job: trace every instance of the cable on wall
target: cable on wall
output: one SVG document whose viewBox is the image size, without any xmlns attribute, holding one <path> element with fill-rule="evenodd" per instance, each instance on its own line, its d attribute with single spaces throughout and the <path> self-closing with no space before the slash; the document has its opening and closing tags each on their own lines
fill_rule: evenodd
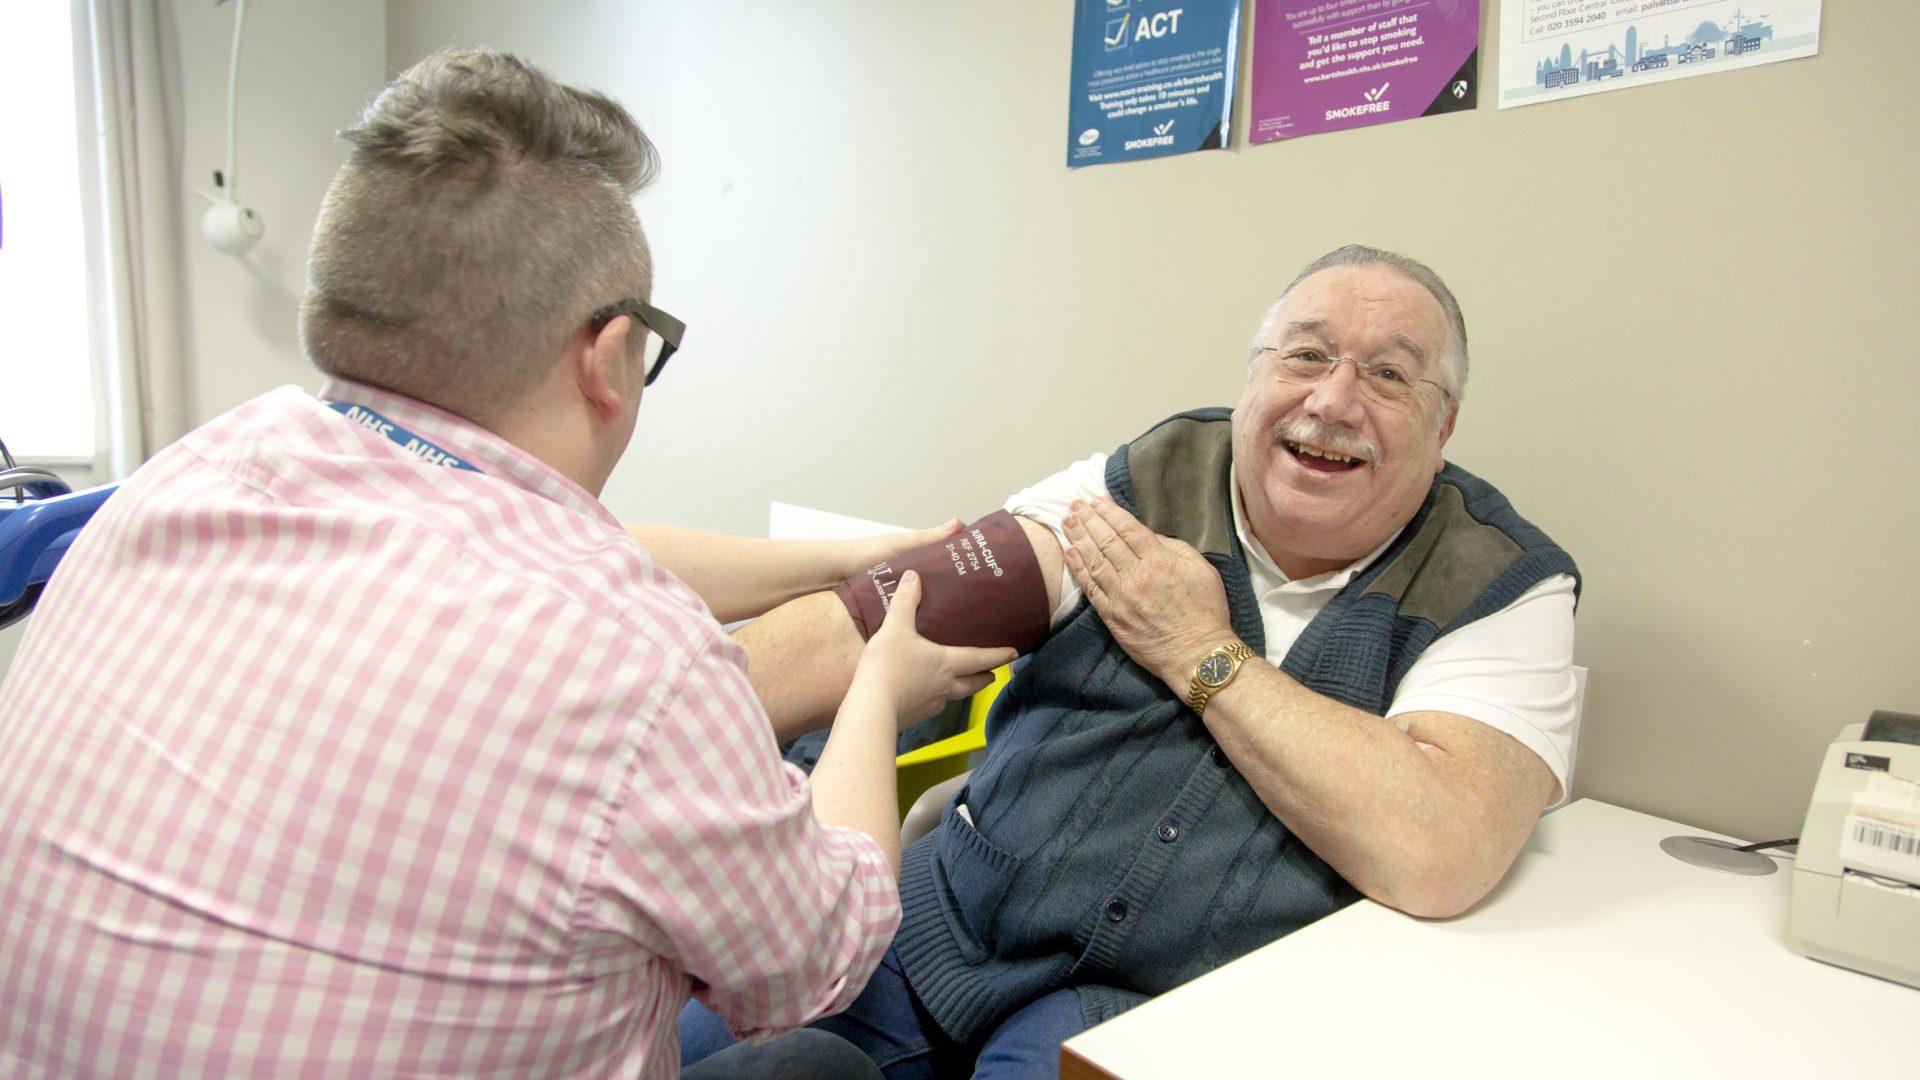
<svg viewBox="0 0 1920 1080">
<path fill-rule="evenodd" d="M 258 243 L 264 232 L 264 222 L 254 209 L 240 202 L 237 195 L 237 111 L 238 73 L 247 0 L 231 0 L 235 7 L 235 14 L 227 90 L 226 135 L 226 156 L 223 170 L 215 172 L 216 195 L 196 189 L 196 193 L 212 202 L 201 221 L 201 230 L 205 239 L 217 250 L 236 256 L 242 255 Z M 214 0 L 217 7 L 230 0 Z"/>
</svg>

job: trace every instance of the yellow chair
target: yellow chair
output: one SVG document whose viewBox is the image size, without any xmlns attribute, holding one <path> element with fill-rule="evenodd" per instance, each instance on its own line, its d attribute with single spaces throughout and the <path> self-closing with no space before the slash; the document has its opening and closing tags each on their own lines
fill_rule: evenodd
<svg viewBox="0 0 1920 1080">
<path fill-rule="evenodd" d="M 900 755 L 896 758 L 899 807 L 903 819 L 923 793 L 935 785 L 961 775 L 971 768 L 971 755 L 985 746 L 985 719 L 994 699 L 1010 678 L 1010 666 L 1004 665 L 994 670 L 992 682 L 974 695 L 969 702 L 966 728 L 957 734 Z"/>
</svg>

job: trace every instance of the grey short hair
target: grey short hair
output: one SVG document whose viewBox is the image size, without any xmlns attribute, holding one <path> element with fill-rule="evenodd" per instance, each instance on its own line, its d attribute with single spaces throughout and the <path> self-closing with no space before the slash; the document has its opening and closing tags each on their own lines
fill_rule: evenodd
<svg viewBox="0 0 1920 1080">
<path fill-rule="evenodd" d="M 421 60 L 389 85 L 342 136 L 353 148 L 326 195 L 313 241 L 301 321 L 301 341 L 311 361 L 323 372 L 392 389 L 478 420 L 511 403 L 539 382 L 570 336 L 582 330 L 595 310 L 629 296 L 649 299 L 652 263 L 630 198 L 657 172 L 657 152 L 629 114 L 605 95 L 564 86 L 513 55 L 490 50 L 443 50 Z"/>
<path fill-rule="evenodd" d="M 1447 338 L 1440 360 L 1440 381 L 1456 403 L 1463 401 L 1468 372 L 1467 334 L 1463 314 L 1452 292 L 1435 272 L 1420 262 L 1396 253 L 1356 244 L 1342 247 L 1311 262 L 1289 283 L 1263 317 L 1251 345 L 1254 356 L 1266 344 L 1278 320 L 1281 308 L 1288 295 L 1307 278 L 1326 269 L 1375 265 L 1388 267 L 1425 288 L 1443 310 L 1448 328 Z"/>
</svg>

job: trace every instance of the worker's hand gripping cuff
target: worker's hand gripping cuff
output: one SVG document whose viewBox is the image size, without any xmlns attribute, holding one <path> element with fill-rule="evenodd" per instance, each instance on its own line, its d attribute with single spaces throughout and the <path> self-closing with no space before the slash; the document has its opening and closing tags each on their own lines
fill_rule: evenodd
<svg viewBox="0 0 1920 1080">
<path fill-rule="evenodd" d="M 901 574 L 916 570 L 923 584 L 916 621 L 918 633 L 940 644 L 988 647 L 1011 645 L 1025 655 L 1045 640 L 1050 625 L 1046 591 L 1040 567 L 1024 529 L 1012 515 L 1002 509 L 948 537 L 893 558 L 834 587 L 864 640 L 879 631 Z"/>
</svg>

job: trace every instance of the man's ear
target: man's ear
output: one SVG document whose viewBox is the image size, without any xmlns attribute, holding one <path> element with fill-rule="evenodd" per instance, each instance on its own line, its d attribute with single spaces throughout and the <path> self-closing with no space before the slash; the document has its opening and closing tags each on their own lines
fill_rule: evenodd
<svg viewBox="0 0 1920 1080">
<path fill-rule="evenodd" d="M 577 384 L 584 398 L 604 422 L 612 423 L 622 417 L 628 397 L 641 389 L 624 342 L 633 323 L 632 317 L 623 315 L 612 319 L 596 334 L 589 328 L 579 340 L 573 356 Z"/>
<path fill-rule="evenodd" d="M 1460 407 L 1458 403 L 1446 402 L 1448 411 L 1444 420 L 1440 427 L 1437 438 L 1435 474 L 1439 473 L 1444 468 L 1445 462 L 1444 456 L 1440 453 L 1449 439 L 1454 429 Z"/>
</svg>

